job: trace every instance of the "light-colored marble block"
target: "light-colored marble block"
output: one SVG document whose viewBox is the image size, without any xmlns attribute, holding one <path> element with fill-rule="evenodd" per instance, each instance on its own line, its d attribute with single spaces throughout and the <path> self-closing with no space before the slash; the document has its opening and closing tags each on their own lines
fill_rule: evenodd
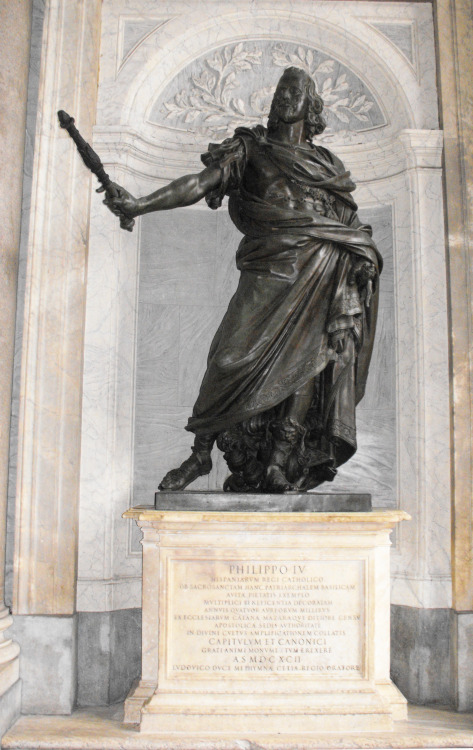
<svg viewBox="0 0 473 750">
<path fill-rule="evenodd" d="M 12 629 L 14 638 L 21 647 L 20 666 L 20 677 L 22 685 L 21 707 L 23 712 L 56 715 L 71 713 L 76 702 L 77 670 L 77 617 L 53 616 L 18 615 L 14 619 Z"/>
<path fill-rule="evenodd" d="M 230 737 L 240 734 L 255 740 L 269 734 L 301 734 L 323 731 L 392 731 L 393 719 L 406 718 L 406 701 L 389 679 L 389 533 L 399 521 L 410 518 L 405 512 L 391 510 L 351 513 L 312 513 L 159 511 L 143 506 L 128 510 L 123 516 L 135 519 L 143 532 L 143 624 L 142 679 L 126 700 L 125 722 L 140 722 L 140 731 L 159 735 Z"/>
</svg>

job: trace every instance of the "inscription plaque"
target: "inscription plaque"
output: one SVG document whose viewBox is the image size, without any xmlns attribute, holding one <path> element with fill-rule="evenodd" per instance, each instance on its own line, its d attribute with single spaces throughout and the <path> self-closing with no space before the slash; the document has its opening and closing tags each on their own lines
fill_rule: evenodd
<svg viewBox="0 0 473 750">
<path fill-rule="evenodd" d="M 364 676 L 363 560 L 262 561 L 182 559 L 168 559 L 167 630 L 166 667 L 167 677 L 173 679 L 184 677 L 243 679 L 291 676 L 359 678 Z"/>
</svg>

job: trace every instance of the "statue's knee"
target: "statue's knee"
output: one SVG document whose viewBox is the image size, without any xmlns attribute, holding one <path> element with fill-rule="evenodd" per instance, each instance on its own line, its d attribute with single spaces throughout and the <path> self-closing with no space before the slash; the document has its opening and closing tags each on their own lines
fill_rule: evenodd
<svg viewBox="0 0 473 750">
<path fill-rule="evenodd" d="M 314 379 L 311 379 L 305 383 L 292 393 L 295 399 L 303 399 L 312 397 L 313 392 L 314 388 Z"/>
</svg>

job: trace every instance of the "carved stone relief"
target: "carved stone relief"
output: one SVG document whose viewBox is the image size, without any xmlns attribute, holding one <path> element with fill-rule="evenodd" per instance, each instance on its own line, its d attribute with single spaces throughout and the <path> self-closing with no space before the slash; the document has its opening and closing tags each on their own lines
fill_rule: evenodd
<svg viewBox="0 0 473 750">
<path fill-rule="evenodd" d="M 150 121 L 156 124 L 192 132 L 217 140 L 227 137 L 239 126 L 251 127 L 265 122 L 280 70 L 292 66 L 299 67 L 312 76 L 325 103 L 324 114 L 328 124 L 326 132 L 319 140 L 323 141 L 335 132 L 346 131 L 348 139 L 354 133 L 382 127 L 387 124 L 385 116 L 373 93 L 355 72 L 331 56 L 312 48 L 287 42 L 265 41 L 242 42 L 223 46 L 197 59 L 183 69 L 165 89 L 152 108 Z"/>
</svg>

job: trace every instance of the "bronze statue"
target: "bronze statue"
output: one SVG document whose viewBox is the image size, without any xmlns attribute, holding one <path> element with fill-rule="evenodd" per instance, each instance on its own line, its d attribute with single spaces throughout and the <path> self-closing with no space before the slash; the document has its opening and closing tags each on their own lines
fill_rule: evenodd
<svg viewBox="0 0 473 750">
<path fill-rule="evenodd" d="M 269 114 L 268 127 L 238 128 L 233 137 L 219 145 L 211 144 L 203 157 L 204 171 L 177 179 L 146 197 L 137 199 L 114 183 L 104 203 L 123 220 L 154 211 L 192 205 L 204 197 L 212 209 L 220 207 L 224 194 L 229 196 L 229 213 L 235 225 L 244 235 L 235 257 L 241 274 L 238 288 L 210 347 L 207 370 L 187 428 L 196 435 L 191 455 L 181 466 L 168 472 L 160 484 L 160 490 L 180 490 L 212 469 L 211 450 L 216 440 L 232 473 L 223 486 L 227 491 L 280 492 L 307 490 L 334 478 L 337 467 L 348 460 L 356 450 L 355 406 L 363 396 L 374 338 L 381 257 L 371 237 L 371 227 L 361 224 L 351 192 L 356 188 L 340 160 L 311 139 L 324 130 L 323 103 L 311 78 L 299 68 L 288 68 L 279 80 Z"/>
</svg>

